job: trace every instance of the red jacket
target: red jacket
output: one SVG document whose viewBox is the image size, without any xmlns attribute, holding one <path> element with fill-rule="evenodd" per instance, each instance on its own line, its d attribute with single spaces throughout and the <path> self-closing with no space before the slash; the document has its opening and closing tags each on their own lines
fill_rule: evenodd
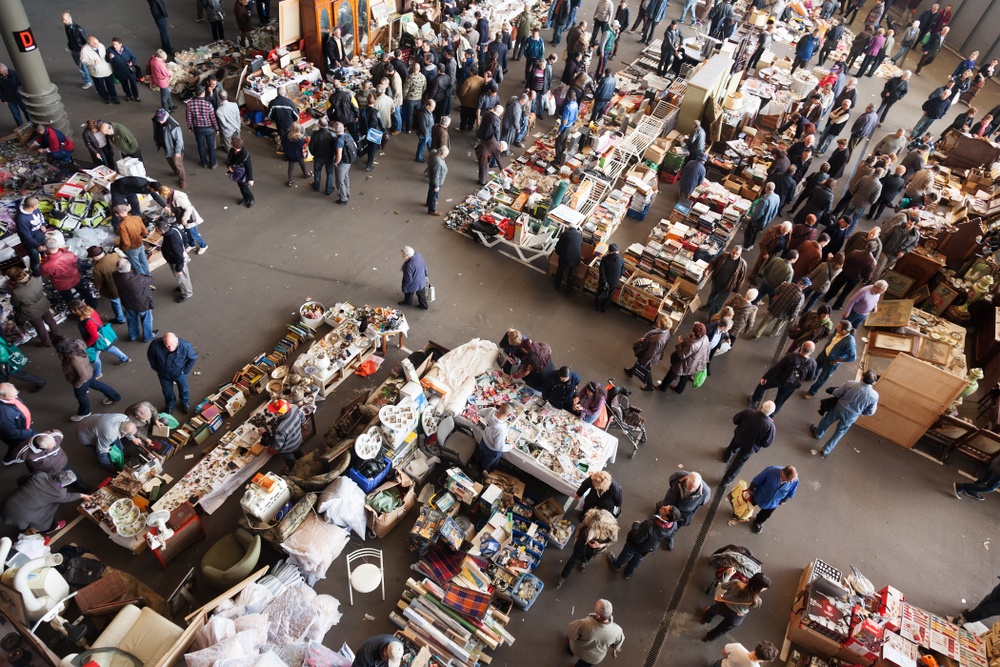
<svg viewBox="0 0 1000 667">
<path fill-rule="evenodd" d="M 68 290 L 73 288 L 80 282 L 81 278 L 77 265 L 77 258 L 75 254 L 65 248 L 61 248 L 56 253 L 47 253 L 41 260 L 41 274 L 49 279 L 56 290 Z"/>
<path fill-rule="evenodd" d="M 84 343 L 88 347 L 93 346 L 97 341 L 99 337 L 99 329 L 105 324 L 95 310 L 87 320 L 80 322 L 80 328 Z"/>
<path fill-rule="evenodd" d="M 169 83 L 170 74 L 164 62 L 154 55 L 149 61 L 148 65 L 152 84 L 158 88 L 167 88 Z"/>
</svg>

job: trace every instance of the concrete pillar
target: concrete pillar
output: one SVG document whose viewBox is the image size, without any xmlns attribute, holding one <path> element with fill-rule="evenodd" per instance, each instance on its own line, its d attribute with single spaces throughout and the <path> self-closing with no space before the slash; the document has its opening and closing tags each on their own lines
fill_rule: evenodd
<svg viewBox="0 0 1000 667">
<path fill-rule="evenodd" d="M 22 83 L 21 93 L 29 113 L 29 118 L 34 122 L 49 124 L 68 136 L 72 135 L 70 123 L 56 86 L 51 82 L 40 51 L 33 35 L 21 0 L 0 0 L 0 31 L 11 60 L 11 65 L 17 72 Z"/>
</svg>

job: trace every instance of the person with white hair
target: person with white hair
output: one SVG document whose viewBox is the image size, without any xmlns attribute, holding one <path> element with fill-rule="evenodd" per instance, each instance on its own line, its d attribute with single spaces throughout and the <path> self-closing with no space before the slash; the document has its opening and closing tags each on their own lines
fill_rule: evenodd
<svg viewBox="0 0 1000 667">
<path fill-rule="evenodd" d="M 65 470 L 70 470 L 67 454 L 61 446 L 64 439 L 63 433 L 58 430 L 50 430 L 35 435 L 25 443 L 17 453 L 17 459 L 24 462 L 30 472 L 45 472 L 53 476 Z"/>
<path fill-rule="evenodd" d="M 889 286 L 885 280 L 878 280 L 873 284 L 860 289 L 844 304 L 843 311 L 844 319 L 851 323 L 856 331 L 861 326 L 869 315 L 878 311 L 878 303 Z"/>
<path fill-rule="evenodd" d="M 106 47 L 100 42 L 96 36 L 91 35 L 87 40 L 87 44 L 80 49 L 79 54 L 80 62 L 87 68 L 88 72 L 94 83 L 94 87 L 105 104 L 120 104 L 113 78 L 113 69 L 106 59 Z"/>
<path fill-rule="evenodd" d="M 137 429 L 125 414 L 117 413 L 91 415 L 79 421 L 76 427 L 76 435 L 79 442 L 86 447 L 95 448 L 99 464 L 105 468 L 112 468 L 111 456 L 112 448 L 119 450 L 119 454 L 124 457 L 125 445 L 124 441 L 134 444 L 138 444 Z"/>
<path fill-rule="evenodd" d="M 698 509 L 709 502 L 711 498 L 711 490 L 698 472 L 691 472 L 684 470 L 679 470 L 671 475 L 668 482 L 668 488 L 661 503 L 657 507 L 674 506 L 680 514 L 678 522 L 680 528 L 690 523 Z M 670 536 L 664 543 L 664 547 L 668 550 L 674 549 L 674 537 Z"/>
<path fill-rule="evenodd" d="M 728 307 L 732 312 L 732 325 L 729 330 L 730 344 L 733 347 L 740 336 L 753 330 L 758 308 L 753 303 L 757 298 L 760 291 L 755 288 L 751 288 L 742 294 L 734 294 L 724 303 L 720 313 L 724 312 Z"/>
<path fill-rule="evenodd" d="M 568 628 L 568 643 L 570 652 L 579 659 L 575 667 L 587 667 L 602 662 L 610 650 L 614 658 L 618 657 L 625 639 L 624 632 L 613 620 L 613 607 L 611 602 L 605 599 L 599 599 L 595 604 L 594 612 L 586 617 L 572 621 Z"/>
<path fill-rule="evenodd" d="M 762 402 L 758 408 L 749 407 L 735 414 L 732 421 L 736 425 L 731 441 L 722 454 L 722 459 L 727 466 L 720 485 L 725 488 L 734 481 L 745 463 L 759 450 L 768 447 L 773 443 L 776 431 L 772 416 L 776 408 L 775 403 L 771 400 Z"/>
<path fill-rule="evenodd" d="M 160 421 L 158 413 L 154 405 L 147 401 L 142 401 L 133 404 L 126 408 L 125 413 L 137 428 L 137 436 L 149 445 L 150 441 L 150 434 L 153 426 L 164 426 L 164 422 Z"/>
<path fill-rule="evenodd" d="M 403 275 L 402 284 L 403 300 L 398 304 L 408 306 L 412 304 L 412 297 L 416 294 L 419 308 L 426 311 L 429 306 L 424 290 L 427 283 L 428 274 L 426 264 L 422 255 L 409 246 L 405 246 L 402 250 L 404 261 L 401 268 Z"/>
<path fill-rule="evenodd" d="M 437 202 L 448 173 L 448 167 L 446 160 L 449 154 L 449 146 L 442 146 L 435 150 L 431 150 L 427 169 L 429 183 L 426 204 L 429 215 L 437 216 L 441 215 L 437 208 Z"/>
</svg>

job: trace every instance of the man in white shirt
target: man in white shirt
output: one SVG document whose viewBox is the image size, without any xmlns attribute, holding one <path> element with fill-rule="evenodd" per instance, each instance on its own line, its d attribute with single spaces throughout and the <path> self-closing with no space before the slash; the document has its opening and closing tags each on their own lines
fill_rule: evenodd
<svg viewBox="0 0 1000 667">
<path fill-rule="evenodd" d="M 479 424 L 474 428 L 474 432 L 481 470 L 485 472 L 492 471 L 497 465 L 503 453 L 510 450 L 511 446 L 507 443 L 508 422 L 514 414 L 513 406 L 509 403 L 504 403 L 498 408 L 486 408 L 479 411 Z"/>
<path fill-rule="evenodd" d="M 216 111 L 216 118 L 218 123 L 220 144 L 226 153 L 230 150 L 232 139 L 240 134 L 241 126 L 241 119 L 238 105 L 228 99 L 228 93 L 223 89 L 219 94 L 220 103 Z"/>
<path fill-rule="evenodd" d="M 748 652 L 744 646 L 738 643 L 727 644 L 722 651 L 722 658 L 712 663 L 709 667 L 758 667 L 762 663 L 769 662 L 778 656 L 778 651 L 774 644 L 768 641 L 758 643 L 753 652 Z"/>
</svg>

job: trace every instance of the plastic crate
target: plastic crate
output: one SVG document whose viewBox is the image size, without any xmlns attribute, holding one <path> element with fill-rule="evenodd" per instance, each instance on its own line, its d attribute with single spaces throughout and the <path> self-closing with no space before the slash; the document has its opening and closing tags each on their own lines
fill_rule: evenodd
<svg viewBox="0 0 1000 667">
<path fill-rule="evenodd" d="M 668 170 L 661 170 L 659 173 L 659 178 L 662 183 L 669 184 L 674 184 L 679 178 L 679 172 L 675 173 Z"/>
<path fill-rule="evenodd" d="M 528 610 L 538 598 L 544 588 L 544 584 L 541 579 L 529 573 L 524 573 L 512 590 L 512 600 L 515 605 L 524 610 Z M 527 591 L 522 589 L 528 589 L 534 592 L 530 597 L 526 596 Z"/>
<path fill-rule="evenodd" d="M 561 530 L 557 531 L 550 527 L 548 532 L 550 545 L 555 545 L 558 549 L 563 549 L 572 541 L 577 527 L 570 521 L 566 519 L 560 519 L 555 522 L 555 525 L 560 526 Z M 560 541 L 558 537 L 560 533 L 566 536 L 564 541 Z"/>
<path fill-rule="evenodd" d="M 375 478 L 369 478 L 365 477 L 354 468 L 352 467 L 347 470 L 348 477 L 357 483 L 366 494 L 370 493 L 382 483 L 390 473 L 392 469 L 391 461 L 387 458 L 383 456 L 382 458 L 386 465 L 382 472 Z"/>
<path fill-rule="evenodd" d="M 627 210 L 626 215 L 627 217 L 639 220 L 644 220 L 650 209 L 651 203 L 645 206 L 641 211 L 637 211 L 630 208 Z"/>
</svg>

